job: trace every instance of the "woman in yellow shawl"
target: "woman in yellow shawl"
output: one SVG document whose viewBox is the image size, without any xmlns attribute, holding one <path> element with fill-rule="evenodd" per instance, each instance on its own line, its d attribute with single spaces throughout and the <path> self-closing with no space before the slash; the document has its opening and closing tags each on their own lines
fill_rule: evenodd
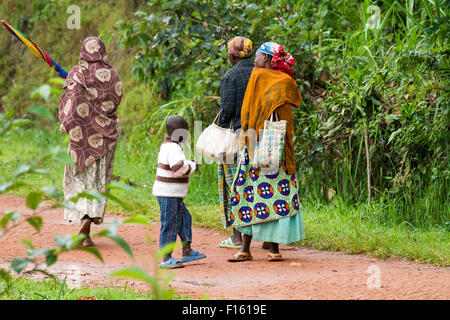
<svg viewBox="0 0 450 320">
<path fill-rule="evenodd" d="M 244 149 L 233 186 L 234 196 L 232 200 L 233 212 L 229 222 L 230 226 L 236 227 L 244 235 L 241 250 L 227 261 L 234 262 L 252 260 L 250 245 L 252 239 L 271 243 L 268 261 L 279 261 L 283 259 L 279 251 L 279 243 L 287 244 L 304 239 L 304 229 L 301 211 L 301 201 L 298 190 L 293 139 L 293 108 L 301 104 L 301 96 L 290 68 L 294 63 L 292 56 L 284 51 L 281 45 L 271 42 L 266 42 L 257 51 L 254 62 L 255 68 L 252 72 L 246 91 L 241 112 L 241 118 L 242 128 L 239 139 L 240 148 Z M 278 169 L 278 173 L 270 175 L 264 175 L 259 169 L 252 166 L 253 154 L 256 141 L 264 127 L 264 122 L 270 118 L 275 112 L 279 120 L 287 120 L 286 128 L 284 157 L 285 161 L 283 166 Z"/>
</svg>

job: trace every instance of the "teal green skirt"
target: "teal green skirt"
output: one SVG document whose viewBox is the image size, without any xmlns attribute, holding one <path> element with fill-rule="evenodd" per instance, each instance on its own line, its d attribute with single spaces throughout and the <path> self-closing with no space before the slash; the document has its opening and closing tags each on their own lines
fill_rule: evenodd
<svg viewBox="0 0 450 320">
<path fill-rule="evenodd" d="M 301 211 L 294 216 L 251 225 L 239 227 L 236 228 L 241 233 L 252 236 L 254 240 L 258 241 L 273 242 L 283 244 L 287 244 L 299 241 L 305 238 L 304 226 Z"/>
</svg>

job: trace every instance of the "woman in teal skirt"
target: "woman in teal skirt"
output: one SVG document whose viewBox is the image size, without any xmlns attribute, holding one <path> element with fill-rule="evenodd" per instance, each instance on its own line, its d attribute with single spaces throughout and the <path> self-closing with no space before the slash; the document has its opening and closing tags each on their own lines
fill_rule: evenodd
<svg viewBox="0 0 450 320">
<path fill-rule="evenodd" d="M 268 261 L 279 261 L 283 259 L 279 251 L 279 243 L 288 244 L 305 239 L 303 222 L 301 212 L 301 201 L 298 189 L 293 141 L 293 108 L 301 104 L 301 96 L 290 69 L 294 62 L 292 56 L 284 51 L 282 46 L 271 42 L 262 44 L 255 56 L 255 67 L 250 78 L 242 107 L 241 116 L 242 129 L 239 140 L 242 149 L 241 158 L 232 187 L 232 213 L 228 222 L 229 226 L 236 227 L 243 235 L 243 242 L 240 251 L 227 260 L 233 262 L 253 260 L 249 247 L 253 239 L 270 243 Z M 286 127 L 284 155 L 284 165 L 279 168 L 277 172 L 266 174 L 264 170 L 253 166 L 253 156 L 255 141 L 264 126 L 264 122 L 270 118 L 273 113 L 281 120 L 286 120 Z M 256 132 L 252 137 L 251 132 Z"/>
</svg>

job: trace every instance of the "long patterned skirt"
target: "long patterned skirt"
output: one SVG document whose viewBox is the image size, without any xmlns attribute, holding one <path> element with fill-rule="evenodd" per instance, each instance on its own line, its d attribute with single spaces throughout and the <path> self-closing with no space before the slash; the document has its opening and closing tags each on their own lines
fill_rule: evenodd
<svg viewBox="0 0 450 320">
<path fill-rule="evenodd" d="M 218 187 L 219 199 L 221 207 L 222 221 L 225 228 L 229 226 L 228 222 L 232 214 L 231 201 L 231 188 L 238 164 L 226 164 L 219 162 L 218 165 Z"/>
<path fill-rule="evenodd" d="M 103 192 L 106 191 L 106 185 L 109 184 L 113 176 L 113 167 L 115 152 L 115 148 L 101 158 L 97 160 L 84 170 L 79 172 L 73 167 L 66 165 L 64 175 L 63 186 L 64 196 L 66 201 L 76 196 L 81 192 L 86 190 Z M 93 219 L 94 224 L 101 224 L 103 221 L 104 213 L 106 208 L 107 200 L 102 201 L 94 200 L 89 200 L 85 198 L 80 198 L 76 203 L 70 202 L 77 210 L 76 211 L 64 208 L 64 219 L 70 222 L 79 222 L 86 216 Z"/>
</svg>

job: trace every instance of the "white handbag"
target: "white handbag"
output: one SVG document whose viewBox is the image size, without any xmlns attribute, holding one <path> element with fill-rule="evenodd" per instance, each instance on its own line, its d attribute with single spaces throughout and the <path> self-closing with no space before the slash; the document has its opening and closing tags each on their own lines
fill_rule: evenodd
<svg viewBox="0 0 450 320">
<path fill-rule="evenodd" d="M 220 110 L 219 112 L 211 125 L 206 128 L 201 134 L 197 141 L 196 146 L 198 153 L 205 157 L 218 161 L 228 159 L 233 159 L 239 150 L 238 141 L 238 137 L 232 127 L 232 121 L 230 124 L 230 128 L 223 128 L 217 125 L 216 122 L 221 112 Z"/>
</svg>

